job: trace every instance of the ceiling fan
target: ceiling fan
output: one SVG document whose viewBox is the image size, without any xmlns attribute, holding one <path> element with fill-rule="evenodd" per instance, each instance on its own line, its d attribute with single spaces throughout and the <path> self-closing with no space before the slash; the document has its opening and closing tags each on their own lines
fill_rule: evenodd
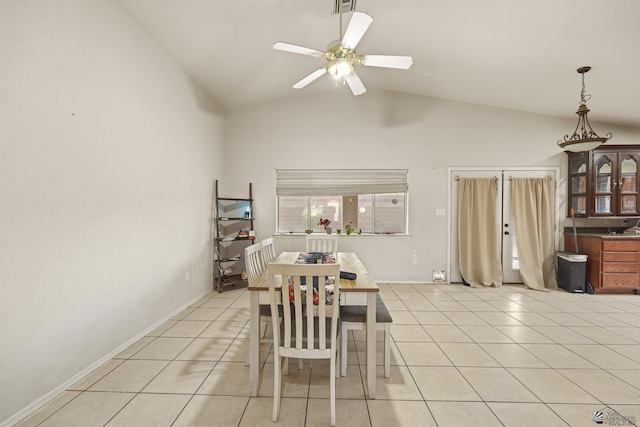
<svg viewBox="0 0 640 427">
<path fill-rule="evenodd" d="M 300 89 L 327 73 L 337 78 L 343 77 L 355 96 L 360 95 L 367 91 L 354 69 L 358 65 L 402 69 L 408 69 L 412 64 L 412 56 L 366 55 L 356 55 L 355 48 L 373 21 L 371 16 L 362 12 L 354 12 L 343 37 L 342 34 L 342 14 L 340 10 L 340 40 L 329 46 L 326 52 L 278 41 L 273 45 L 274 49 L 327 59 L 328 64 L 308 75 L 293 85 L 294 89 Z"/>
</svg>

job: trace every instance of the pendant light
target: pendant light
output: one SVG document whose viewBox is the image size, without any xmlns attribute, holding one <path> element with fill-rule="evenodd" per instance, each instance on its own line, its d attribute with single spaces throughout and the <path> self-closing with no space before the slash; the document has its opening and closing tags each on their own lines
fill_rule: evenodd
<svg viewBox="0 0 640 427">
<path fill-rule="evenodd" d="M 582 75 L 582 83 L 581 100 L 578 109 L 576 113 L 579 117 L 577 126 L 574 132 L 571 136 L 565 135 L 563 140 L 557 142 L 558 146 L 572 152 L 580 152 L 593 150 L 610 139 L 613 135 L 607 132 L 606 137 L 599 137 L 591 127 L 588 120 L 587 114 L 590 110 L 587 107 L 586 102 L 591 96 L 585 93 L 584 74 L 590 70 L 591 66 L 585 66 L 577 69 L 577 72 Z"/>
</svg>

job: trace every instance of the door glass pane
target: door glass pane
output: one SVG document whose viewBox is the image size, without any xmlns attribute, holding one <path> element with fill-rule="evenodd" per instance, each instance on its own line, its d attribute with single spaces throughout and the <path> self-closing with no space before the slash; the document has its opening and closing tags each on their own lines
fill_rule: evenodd
<svg viewBox="0 0 640 427">
<path fill-rule="evenodd" d="M 628 175 L 626 176 L 622 176 L 621 179 L 621 192 L 624 193 L 635 192 L 636 190 L 636 176 L 634 175 Z"/>
<path fill-rule="evenodd" d="M 611 192 L 611 176 L 610 174 L 608 175 L 598 175 L 596 178 L 597 181 L 596 186 L 596 191 L 599 192 Z"/>
<path fill-rule="evenodd" d="M 580 157 L 575 157 L 571 158 L 571 174 L 573 174 L 586 173 L 587 163 L 587 156 L 584 156 Z"/>
<path fill-rule="evenodd" d="M 621 198 L 621 213 L 636 213 L 637 209 L 637 196 L 635 195 L 623 195 Z"/>
<path fill-rule="evenodd" d="M 607 192 L 611 192 L 612 184 L 611 176 L 612 172 L 612 163 L 610 159 L 604 155 L 596 156 L 595 162 L 596 168 L 596 192 L 599 193 Z"/>
<path fill-rule="evenodd" d="M 621 166 L 621 173 L 624 174 L 635 174 L 637 170 L 637 165 L 634 159 L 632 158 L 627 158 L 622 161 Z"/>
<path fill-rule="evenodd" d="M 575 215 L 576 214 L 586 214 L 586 197 L 584 196 L 579 196 L 575 197 L 572 197 L 571 206 L 574 210 Z"/>
<path fill-rule="evenodd" d="M 637 189 L 636 182 L 637 170 L 637 166 L 636 161 L 632 158 L 626 158 L 621 162 L 620 181 L 620 191 L 623 193 L 635 193 Z"/>
<path fill-rule="evenodd" d="M 578 177 L 573 177 L 572 180 L 572 193 L 582 193 L 586 192 L 586 180 L 587 180 L 586 176 L 580 176 Z"/>
<path fill-rule="evenodd" d="M 515 232 L 515 228 L 511 230 L 512 238 L 511 263 L 512 270 L 516 271 L 520 271 L 519 264 L 519 257 L 517 248 L 517 244 Z"/>
<path fill-rule="evenodd" d="M 611 196 L 596 196 L 596 212 L 599 213 L 611 213 Z"/>
</svg>

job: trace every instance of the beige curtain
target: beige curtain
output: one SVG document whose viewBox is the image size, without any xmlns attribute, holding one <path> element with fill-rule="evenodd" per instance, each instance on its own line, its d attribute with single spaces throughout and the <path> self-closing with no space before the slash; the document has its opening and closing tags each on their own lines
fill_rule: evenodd
<svg viewBox="0 0 640 427">
<path fill-rule="evenodd" d="M 554 215 L 555 186 L 552 180 L 548 178 L 512 178 L 512 207 L 520 270 L 520 274 L 525 285 L 532 289 L 539 290 L 557 289 L 555 270 Z"/>
<path fill-rule="evenodd" d="M 458 239 L 460 272 L 465 283 L 472 287 L 489 286 L 497 287 L 502 285 L 502 271 L 500 251 L 500 231 L 498 223 L 497 178 L 460 178 L 458 185 Z"/>
</svg>

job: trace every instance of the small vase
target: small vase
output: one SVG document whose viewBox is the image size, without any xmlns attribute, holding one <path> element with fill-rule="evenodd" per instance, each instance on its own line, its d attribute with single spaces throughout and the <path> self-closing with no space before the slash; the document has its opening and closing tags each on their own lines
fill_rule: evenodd
<svg viewBox="0 0 640 427">
<path fill-rule="evenodd" d="M 326 234 L 332 234 L 332 228 L 330 227 L 325 227 Z"/>
</svg>

